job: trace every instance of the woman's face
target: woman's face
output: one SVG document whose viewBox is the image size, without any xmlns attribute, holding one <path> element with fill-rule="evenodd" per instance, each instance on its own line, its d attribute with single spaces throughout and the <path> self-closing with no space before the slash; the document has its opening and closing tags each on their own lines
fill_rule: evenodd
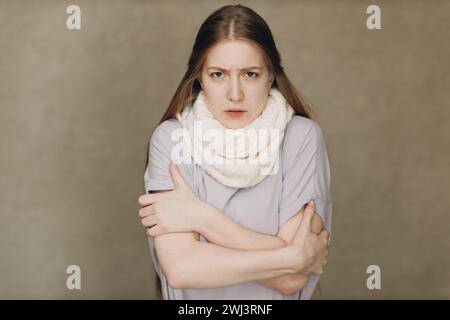
<svg viewBox="0 0 450 320">
<path fill-rule="evenodd" d="M 272 76 L 264 62 L 260 49 L 248 41 L 242 40 L 226 40 L 220 42 L 212 47 L 208 52 L 205 62 L 202 69 L 201 82 L 205 97 L 205 101 L 209 110 L 212 114 L 221 124 L 227 128 L 234 129 L 242 128 L 258 117 L 263 110 L 267 101 L 268 95 L 271 85 Z"/>
</svg>

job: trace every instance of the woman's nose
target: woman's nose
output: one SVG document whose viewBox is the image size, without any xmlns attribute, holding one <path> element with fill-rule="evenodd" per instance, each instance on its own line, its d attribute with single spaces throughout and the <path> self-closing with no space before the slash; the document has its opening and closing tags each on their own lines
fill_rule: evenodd
<svg viewBox="0 0 450 320">
<path fill-rule="evenodd" d="M 237 102 L 241 101 L 244 97 L 244 95 L 241 87 L 240 80 L 238 77 L 231 77 L 228 93 L 228 98 L 230 101 Z"/>
</svg>

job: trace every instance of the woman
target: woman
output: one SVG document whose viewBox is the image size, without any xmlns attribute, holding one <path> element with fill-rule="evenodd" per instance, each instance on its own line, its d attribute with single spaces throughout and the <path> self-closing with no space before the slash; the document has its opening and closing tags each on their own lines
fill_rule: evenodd
<svg viewBox="0 0 450 320">
<path fill-rule="evenodd" d="M 309 299 L 326 264 L 331 218 L 330 176 L 328 159 L 322 133 L 318 125 L 311 120 L 297 92 L 284 72 L 279 54 L 268 26 L 255 11 L 240 5 L 229 5 L 219 9 L 207 18 L 198 32 L 185 74 L 150 141 L 145 176 L 145 190 L 150 193 L 139 197 L 141 222 L 147 229 L 152 256 L 164 299 Z M 254 134 L 270 131 L 271 135 Z"/>
</svg>

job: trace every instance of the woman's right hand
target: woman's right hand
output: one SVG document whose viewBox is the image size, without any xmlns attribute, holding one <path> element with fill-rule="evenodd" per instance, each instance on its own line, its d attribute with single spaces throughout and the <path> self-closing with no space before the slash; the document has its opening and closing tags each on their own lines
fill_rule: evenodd
<svg viewBox="0 0 450 320">
<path fill-rule="evenodd" d="M 294 257 L 294 269 L 297 272 L 303 273 L 307 275 L 319 275 L 323 273 L 323 269 L 327 262 L 329 233 L 324 229 L 319 235 L 313 234 L 311 227 L 313 214 L 315 209 L 314 202 L 310 201 L 306 206 L 302 219 L 296 233 L 293 241 L 290 246 Z"/>
</svg>

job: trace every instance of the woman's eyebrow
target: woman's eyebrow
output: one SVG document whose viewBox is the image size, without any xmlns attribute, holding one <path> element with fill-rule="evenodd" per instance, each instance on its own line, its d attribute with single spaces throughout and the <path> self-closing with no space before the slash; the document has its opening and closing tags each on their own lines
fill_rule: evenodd
<svg viewBox="0 0 450 320">
<path fill-rule="evenodd" d="M 243 71 L 256 69 L 263 70 L 263 68 L 258 66 L 247 66 L 249 67 L 245 67 L 238 70 Z M 220 70 L 221 71 L 230 71 L 228 70 L 227 69 L 215 66 L 211 66 L 207 68 L 207 70 L 212 69 Z"/>
</svg>

